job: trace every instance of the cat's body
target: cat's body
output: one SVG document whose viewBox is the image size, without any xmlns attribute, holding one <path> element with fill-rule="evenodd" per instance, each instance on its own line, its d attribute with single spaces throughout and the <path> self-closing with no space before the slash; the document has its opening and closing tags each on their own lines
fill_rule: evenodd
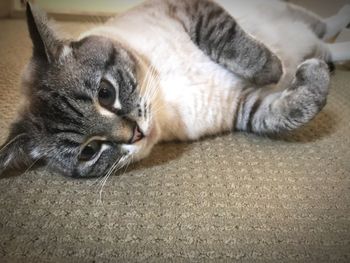
<svg viewBox="0 0 350 263">
<path fill-rule="evenodd" d="M 7 148 L 11 149 L 17 138 L 28 137 L 23 130 L 33 123 L 40 122 L 36 131 L 43 139 L 41 148 L 33 138 L 17 142 L 27 146 L 16 155 L 26 153 L 25 161 L 44 159 L 52 167 L 66 174 L 78 177 L 107 174 L 130 160 L 137 160 L 146 157 L 157 142 L 167 140 L 195 140 L 203 136 L 228 131 L 239 130 L 260 133 L 271 133 L 293 130 L 310 121 L 325 105 L 329 84 L 329 72 L 324 61 L 329 62 L 333 52 L 321 38 L 328 33 L 329 25 L 317 16 L 297 7 L 273 0 L 267 1 L 221 1 L 235 20 L 219 6 L 207 0 L 199 1 L 151 0 L 85 33 L 77 40 L 70 43 L 59 41 L 42 20 L 29 12 L 29 28 L 34 44 L 34 55 L 25 75 L 23 83 L 31 89 L 32 102 L 29 106 L 30 114 L 24 123 L 15 124 Z M 42 64 L 51 65 L 53 69 L 39 71 L 42 79 L 38 80 L 32 68 Z M 5 168 L 15 162 L 14 154 L 10 152 L 2 156 Z M 63 103 L 64 107 L 48 101 L 52 96 Z M 69 114 L 62 118 L 55 113 Z M 62 94 L 54 90 L 59 85 Z M 64 86 L 58 81 L 64 77 Z M 68 144 L 66 149 L 62 142 Z"/>
<path fill-rule="evenodd" d="M 157 114 L 155 126 L 157 126 L 157 140 L 194 140 L 207 135 L 235 129 L 234 124 L 234 117 L 242 91 L 248 86 L 242 78 L 213 61 L 196 46 L 191 40 L 180 21 L 169 15 L 166 1 L 153 0 L 111 20 L 104 25 L 84 33 L 81 38 L 91 35 L 99 35 L 115 39 L 127 46 L 149 61 L 155 69 L 159 82 L 152 85 L 159 85 L 158 104 L 161 109 Z M 283 16 L 288 13 L 286 4 L 275 1 L 266 1 L 262 2 L 258 0 L 243 4 L 238 1 L 231 1 L 230 12 L 244 29 L 269 47 L 281 59 L 287 76 L 294 76 L 297 66 L 316 49 L 321 51 L 316 56 L 324 61 L 330 59 L 328 50 L 323 41 L 319 39 L 308 25 L 301 21 L 297 22 L 293 15 Z M 295 32 L 298 32 L 299 40 L 291 42 L 296 36 Z M 259 23 L 255 20 L 259 14 Z"/>
<path fill-rule="evenodd" d="M 83 34 L 83 38 L 89 35 L 102 35 L 117 39 L 126 46 L 131 47 L 139 56 L 143 57 L 154 67 L 155 81 L 148 86 L 149 89 L 157 89 L 158 93 L 154 96 L 157 113 L 154 119 L 156 128 L 157 140 L 195 140 L 205 135 L 218 133 L 224 131 L 232 130 L 235 108 L 241 91 L 244 86 L 240 77 L 236 76 L 226 69 L 213 61 L 194 44 L 180 23 L 169 16 L 163 1 L 152 1 L 152 5 L 144 7 L 139 7 L 111 20 L 105 25 Z"/>
<path fill-rule="evenodd" d="M 192 42 L 181 21 L 169 14 L 168 2 L 172 1 L 152 0 L 110 20 L 104 25 L 83 33 L 82 38 L 92 35 L 99 35 L 115 39 L 138 53 L 141 57 L 145 57 L 154 68 L 158 79 L 149 88 L 159 89 L 159 93 L 155 97 L 158 110 L 152 126 L 155 134 L 154 138 L 155 142 L 166 140 L 194 140 L 206 135 L 215 134 L 236 129 L 234 120 L 242 91 L 252 85 L 246 83 L 244 79 L 214 62 Z M 264 1 L 254 0 L 246 1 L 242 5 L 242 1 L 216 1 L 222 4 L 244 30 L 263 43 L 275 53 L 281 60 L 284 67 L 284 75 L 278 84 L 284 89 L 292 81 L 298 65 L 307 58 L 315 57 L 327 61 L 331 60 L 329 51 L 324 41 L 318 37 L 309 24 L 299 20 L 291 11 L 291 7 L 277 0 Z"/>
</svg>

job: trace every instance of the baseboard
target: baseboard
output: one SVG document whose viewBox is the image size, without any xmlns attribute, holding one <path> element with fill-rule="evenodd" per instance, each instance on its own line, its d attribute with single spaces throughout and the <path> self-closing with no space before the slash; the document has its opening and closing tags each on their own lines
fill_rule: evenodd
<svg viewBox="0 0 350 263">
<path fill-rule="evenodd" d="M 102 23 L 106 21 L 110 18 L 118 14 L 114 13 L 79 13 L 81 14 L 73 13 L 58 13 L 49 11 L 47 12 L 50 18 L 54 18 L 55 20 L 64 21 L 72 21 L 87 22 Z M 10 17 L 13 18 L 25 18 L 25 11 L 20 11 L 14 10 L 16 11 L 12 11 Z"/>
</svg>

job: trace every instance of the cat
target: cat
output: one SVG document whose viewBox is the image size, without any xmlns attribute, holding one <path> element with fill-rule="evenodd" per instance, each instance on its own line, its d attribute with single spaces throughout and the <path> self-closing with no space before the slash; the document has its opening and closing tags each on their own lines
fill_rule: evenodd
<svg viewBox="0 0 350 263">
<path fill-rule="evenodd" d="M 145 158 L 157 142 L 170 140 L 189 141 L 227 131 L 244 131 L 260 134 L 281 133 L 294 130 L 307 123 L 325 106 L 329 90 L 330 74 L 327 62 L 350 59 L 348 52 L 341 52 L 338 47 L 327 44 L 325 40 L 334 37 L 350 23 L 349 6 L 345 6 L 336 16 L 325 20 L 300 7 L 276 0 L 263 1 L 253 0 L 248 1 L 172 0 L 148 0 L 142 4 L 84 33 L 77 39 L 65 39 L 59 36 L 44 12 L 28 2 L 26 12 L 28 28 L 33 46 L 32 56 L 24 72 L 22 84 L 27 99 L 18 118 L 12 125 L 9 136 L 0 153 L 0 172 L 19 166 L 29 166 L 38 161 L 44 161 L 49 169 L 74 178 L 84 178 L 110 174 L 127 163 Z"/>
</svg>

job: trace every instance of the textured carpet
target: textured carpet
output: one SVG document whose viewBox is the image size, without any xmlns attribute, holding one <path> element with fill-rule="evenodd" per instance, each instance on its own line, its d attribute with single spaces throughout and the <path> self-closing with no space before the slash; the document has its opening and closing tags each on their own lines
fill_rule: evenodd
<svg viewBox="0 0 350 263">
<path fill-rule="evenodd" d="M 237 133 L 204 140 L 189 144 L 178 144 L 174 143 L 159 145 L 148 159 L 109 179 L 103 190 L 101 202 L 99 192 L 101 188 L 91 180 L 73 180 L 49 173 L 43 168 L 16 176 L 0 177 L 0 262 L 189 262 L 350 262 L 350 72 L 337 70 L 334 77 L 328 105 L 313 122 L 293 135 L 272 139 Z M 30 54 L 30 44 L 23 21 L 0 20 L 0 132 L 2 142 L 8 131 L 8 124 L 12 120 L 18 100 L 19 74 Z M 86 25 L 68 23 L 63 26 L 73 33 L 83 29 Z"/>
</svg>

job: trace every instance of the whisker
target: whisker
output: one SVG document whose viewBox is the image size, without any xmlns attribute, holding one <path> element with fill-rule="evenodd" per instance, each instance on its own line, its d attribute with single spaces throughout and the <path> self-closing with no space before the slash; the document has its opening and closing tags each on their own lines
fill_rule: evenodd
<svg viewBox="0 0 350 263">
<path fill-rule="evenodd" d="M 111 166 L 109 170 L 108 168 L 108 170 L 105 174 L 105 175 L 102 176 L 97 179 L 98 185 L 102 185 L 101 184 L 107 175 L 112 171 L 115 166 L 116 165 L 120 162 L 121 158 L 117 159 Z"/>
<path fill-rule="evenodd" d="M 14 142 L 21 137 L 25 135 L 25 133 L 21 133 L 23 134 L 20 134 L 15 137 L 11 140 L 5 145 L 0 149 L 0 153 L 2 153 L 5 149 L 6 148 L 12 144 Z"/>
<path fill-rule="evenodd" d="M 41 158 L 38 159 L 33 162 L 32 163 L 21 175 L 22 176 L 26 174 L 33 166 L 41 160 L 43 159 Z"/>
<path fill-rule="evenodd" d="M 112 174 L 123 165 L 123 163 L 126 157 L 125 156 L 121 158 L 112 166 L 112 167 L 109 171 L 104 177 L 101 181 L 100 186 L 99 197 L 99 201 L 102 205 L 103 204 L 102 197 L 103 189 L 107 181 L 111 174 Z"/>
</svg>

